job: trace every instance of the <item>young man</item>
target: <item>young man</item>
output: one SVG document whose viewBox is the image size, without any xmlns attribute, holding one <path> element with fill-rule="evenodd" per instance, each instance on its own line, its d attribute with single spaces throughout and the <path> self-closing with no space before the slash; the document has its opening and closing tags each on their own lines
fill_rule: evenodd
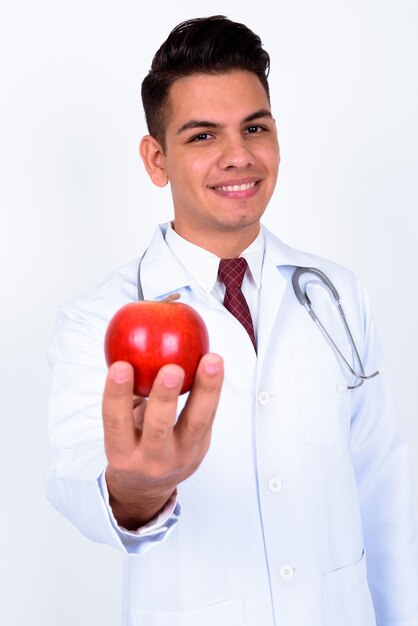
<svg viewBox="0 0 418 626">
<path fill-rule="evenodd" d="M 271 111 L 267 79 L 269 58 L 257 36 L 244 26 L 219 16 L 180 23 L 157 53 L 141 92 L 150 134 L 142 139 L 140 153 L 152 181 L 159 187 L 171 183 L 174 222 L 159 226 L 141 261 L 140 278 L 145 299 L 161 299 L 175 291 L 201 314 L 208 327 L 212 352 L 202 358 L 190 395 L 178 397 L 184 372 L 175 364 L 161 368 L 148 399 L 133 397 L 133 374 L 130 364 L 119 362 L 106 371 L 102 343 L 108 321 L 120 306 L 136 299 L 138 260 L 117 273 L 90 294 L 67 304 L 60 313 L 51 353 L 54 370 L 50 434 L 53 457 L 48 479 L 50 500 L 87 535 L 125 551 L 128 560 L 124 604 L 124 624 L 169 626 L 307 626 L 418 626 L 418 556 L 409 480 L 408 449 L 398 422 L 386 376 L 378 375 L 364 382 L 348 372 L 295 296 L 291 280 L 297 266 L 323 271 L 339 291 L 362 363 L 358 364 L 353 347 L 325 290 L 316 284 L 310 289 L 329 332 L 356 372 L 368 374 L 380 366 L 380 350 L 364 291 L 350 271 L 329 261 L 290 249 L 259 224 L 275 187 L 280 159 L 276 127 Z M 244 282 L 233 293 L 223 270 L 239 258 Z M 239 321 L 228 309 L 231 298 L 239 298 L 242 317 Z"/>
</svg>

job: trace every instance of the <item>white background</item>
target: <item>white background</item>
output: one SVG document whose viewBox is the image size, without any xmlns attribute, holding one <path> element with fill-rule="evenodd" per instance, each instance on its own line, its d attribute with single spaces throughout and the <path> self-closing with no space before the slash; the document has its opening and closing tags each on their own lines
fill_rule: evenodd
<svg viewBox="0 0 418 626">
<path fill-rule="evenodd" d="M 122 558 L 115 550 L 89 542 L 45 501 L 43 478 L 50 374 L 44 358 L 59 304 L 103 279 L 110 271 L 136 257 L 148 240 L 156 223 L 172 218 L 168 191 L 151 187 L 137 155 L 138 140 L 146 132 L 140 100 L 140 82 L 148 70 L 153 53 L 174 25 L 186 18 L 220 13 L 249 25 L 261 37 L 272 58 L 271 86 L 282 151 L 282 162 L 277 191 L 264 222 L 289 244 L 332 258 L 356 271 L 367 287 L 389 363 L 400 410 L 412 441 L 415 497 L 418 493 L 416 394 L 418 367 L 416 259 L 418 224 L 418 141 L 417 110 L 418 6 L 415 0 L 277 0 L 274 15 L 265 3 L 182 1 L 167 4 L 130 1 L 76 0 L 72 2 L 16 0 L 0 16 L 1 95 L 0 99 L 1 317 L 1 409 L 0 622 L 12 626 L 114 626 L 120 622 Z"/>
</svg>

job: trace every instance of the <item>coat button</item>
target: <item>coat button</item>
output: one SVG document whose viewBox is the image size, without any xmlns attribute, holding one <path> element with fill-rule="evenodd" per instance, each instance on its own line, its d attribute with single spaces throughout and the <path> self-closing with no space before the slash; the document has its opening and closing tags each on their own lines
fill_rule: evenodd
<svg viewBox="0 0 418 626">
<path fill-rule="evenodd" d="M 282 579 L 287 580 L 291 579 L 293 576 L 295 571 L 292 565 L 288 564 L 284 564 L 280 569 L 280 575 Z"/>
<path fill-rule="evenodd" d="M 282 482 L 280 479 L 276 477 L 272 477 L 268 482 L 268 487 L 271 492 L 275 493 L 279 492 L 282 488 Z"/>
<path fill-rule="evenodd" d="M 271 397 L 269 392 L 265 390 L 263 390 L 258 393 L 257 397 L 258 403 L 262 406 L 266 406 L 270 403 Z"/>
</svg>

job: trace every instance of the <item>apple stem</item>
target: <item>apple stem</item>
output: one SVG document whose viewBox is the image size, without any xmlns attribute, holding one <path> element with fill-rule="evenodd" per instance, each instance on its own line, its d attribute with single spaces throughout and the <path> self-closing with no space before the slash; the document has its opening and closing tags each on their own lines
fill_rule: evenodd
<svg viewBox="0 0 418 626">
<path fill-rule="evenodd" d="M 167 303 L 169 303 L 176 300 L 180 298 L 180 294 L 178 293 L 173 293 L 175 294 L 171 294 L 162 300 L 162 302 Z"/>
</svg>

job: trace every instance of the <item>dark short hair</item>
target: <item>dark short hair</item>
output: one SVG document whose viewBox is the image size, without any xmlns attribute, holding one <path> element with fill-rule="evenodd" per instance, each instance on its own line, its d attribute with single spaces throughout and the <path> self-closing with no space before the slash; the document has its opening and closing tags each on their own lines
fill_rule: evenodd
<svg viewBox="0 0 418 626">
<path fill-rule="evenodd" d="M 171 85 L 180 78 L 196 74 L 221 74 L 237 69 L 250 71 L 258 76 L 270 101 L 269 88 L 267 79 L 270 65 L 270 57 L 262 47 L 261 39 L 243 24 L 232 21 L 221 15 L 187 20 L 176 26 L 154 56 L 150 70 L 142 84 L 141 95 L 149 134 L 155 138 L 165 148 L 165 133 L 167 120 L 169 113 L 169 93 Z"/>
</svg>

